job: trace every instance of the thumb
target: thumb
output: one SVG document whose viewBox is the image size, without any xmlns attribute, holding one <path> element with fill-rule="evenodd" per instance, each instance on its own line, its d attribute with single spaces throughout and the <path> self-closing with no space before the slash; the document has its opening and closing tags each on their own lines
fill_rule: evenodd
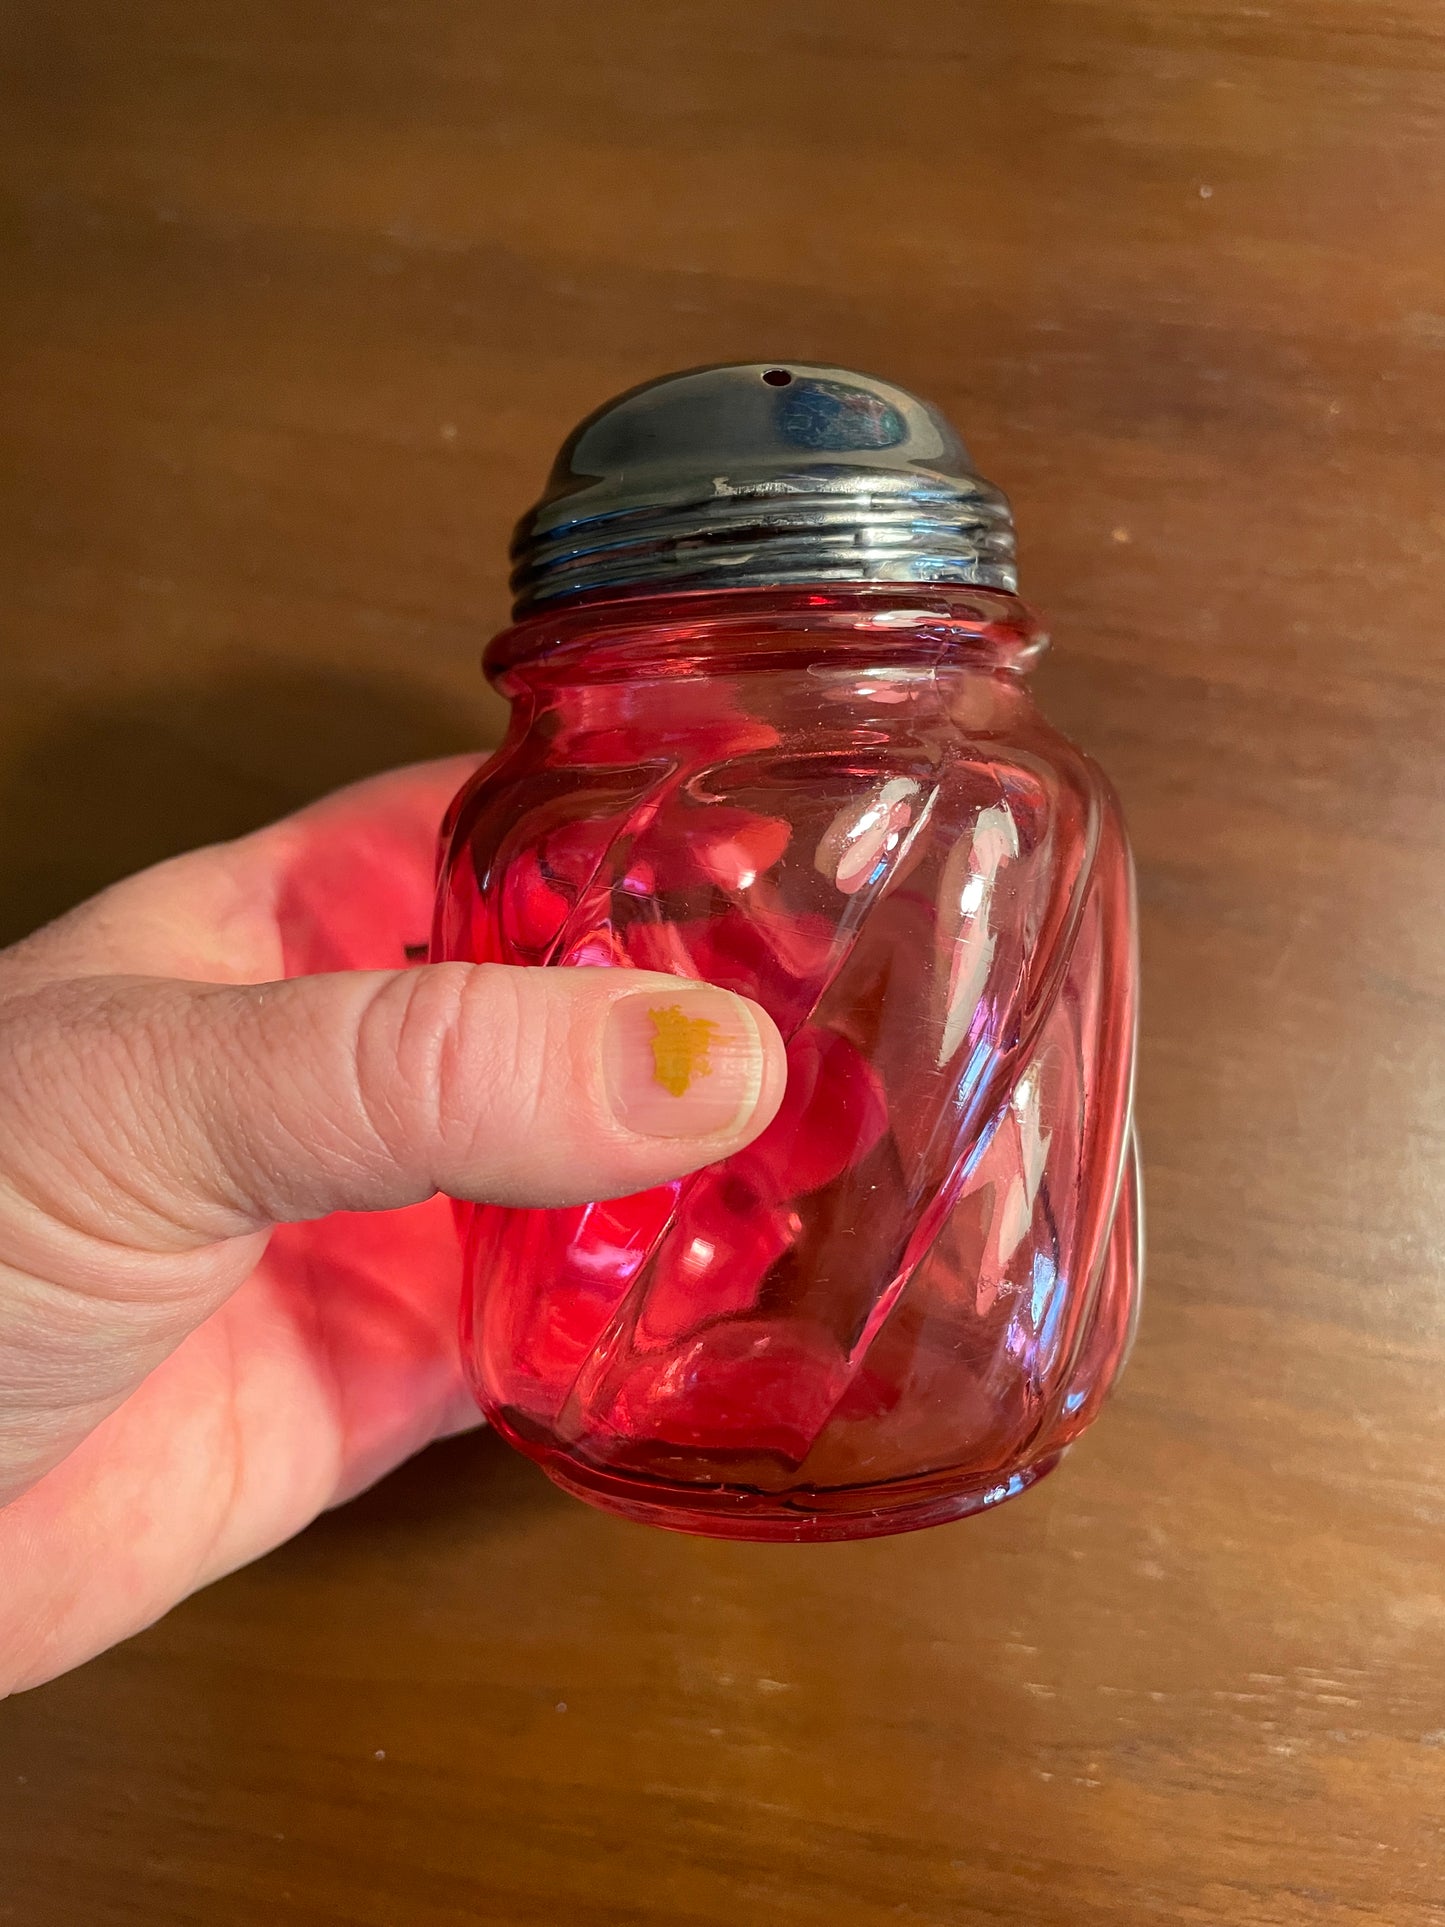
<svg viewBox="0 0 1445 1927">
<path fill-rule="evenodd" d="M 75 979 L 13 997 L 0 1006 L 0 1051 L 15 1069 L 0 1093 L 0 1170 L 10 1201 L 9 1262 L 37 1266 L 30 1232 L 38 1221 L 131 1248 L 177 1252 L 286 1221 L 411 1204 L 441 1190 L 466 1199 L 549 1206 L 636 1192 L 727 1155 L 752 1139 L 777 1111 L 786 1076 L 782 1039 L 759 1006 L 712 986 L 644 971 L 441 964 L 403 972 L 342 973 L 239 988 L 150 979 Z"/>
</svg>

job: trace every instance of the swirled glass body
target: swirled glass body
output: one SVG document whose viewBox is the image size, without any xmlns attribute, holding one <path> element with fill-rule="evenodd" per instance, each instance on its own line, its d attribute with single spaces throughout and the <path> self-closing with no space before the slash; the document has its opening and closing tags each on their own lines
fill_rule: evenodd
<svg viewBox="0 0 1445 1927">
<path fill-rule="evenodd" d="M 1002 592 L 867 591 L 642 598 L 529 622 L 492 645 L 491 671 L 514 704 L 504 748 L 455 801 L 445 826 L 433 956 L 534 966 L 627 965 L 706 979 L 762 1002 L 788 1041 L 789 1085 L 781 1112 L 754 1145 L 723 1163 L 637 1196 L 557 1211 L 458 1206 L 467 1259 L 462 1341 L 476 1393 L 493 1425 L 571 1491 L 626 1515 L 711 1535 L 788 1540 L 869 1536 L 953 1518 L 1011 1496 L 1040 1476 L 1095 1414 L 1127 1351 L 1138 1289 L 1140 1228 L 1131 1117 L 1136 985 L 1132 868 L 1116 804 L 1100 771 L 1039 717 L 1023 677 L 1041 642 L 1022 604 Z"/>
</svg>

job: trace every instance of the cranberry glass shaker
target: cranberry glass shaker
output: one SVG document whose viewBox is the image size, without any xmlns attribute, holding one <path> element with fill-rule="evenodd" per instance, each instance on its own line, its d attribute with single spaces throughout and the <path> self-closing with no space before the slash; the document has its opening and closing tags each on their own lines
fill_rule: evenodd
<svg viewBox="0 0 1445 1927">
<path fill-rule="evenodd" d="M 486 673 L 513 704 L 506 744 L 453 803 L 444 826 L 433 957 L 536 966 L 627 965 L 707 980 L 760 1001 L 788 1041 L 789 1083 L 779 1115 L 747 1150 L 688 1178 L 620 1200 L 550 1211 L 458 1206 L 467 1259 L 462 1342 L 476 1394 L 493 1425 L 570 1492 L 632 1518 L 714 1536 L 797 1541 L 880 1535 L 953 1519 L 1017 1494 L 1049 1470 L 1097 1411 L 1128 1350 L 1139 1285 L 1140 1221 L 1131 1113 L 1136 965 L 1131 861 L 1115 798 L 1099 769 L 1041 719 L 1025 682 L 1047 639 L 1016 591 L 1010 509 L 936 411 L 892 384 L 828 366 L 754 364 L 671 375 L 613 400 L 576 429 L 514 543 L 517 622 L 489 646 Z"/>
</svg>

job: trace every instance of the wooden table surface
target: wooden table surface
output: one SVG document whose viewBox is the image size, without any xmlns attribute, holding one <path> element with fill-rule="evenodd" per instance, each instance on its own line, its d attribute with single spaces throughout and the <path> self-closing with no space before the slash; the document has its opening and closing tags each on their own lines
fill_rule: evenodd
<svg viewBox="0 0 1445 1927">
<path fill-rule="evenodd" d="M 397 0 L 17 0 L 0 17 L 0 621 L 0 935 L 12 936 L 142 861 L 258 822 L 360 771 L 494 738 L 500 711 L 475 674 L 478 646 L 504 616 L 504 537 L 573 418 L 623 385 L 688 363 L 789 354 L 882 370 L 944 403 L 1018 507 L 1026 585 L 1059 643 L 1038 681 L 1049 712 L 1103 759 L 1122 789 L 1140 856 L 1146 993 L 1141 1102 L 1150 1204 L 1150 1296 L 1131 1373 L 1097 1429 L 1038 1492 L 981 1520 L 891 1541 L 811 1550 L 711 1544 L 629 1527 L 583 1509 L 485 1435 L 445 1446 L 116 1652 L 0 1710 L 0 1920 L 30 1927 L 462 1927 L 1189 1923 L 1445 1923 L 1445 887 L 1445 19 L 1438 0 L 649 0 Z"/>
</svg>

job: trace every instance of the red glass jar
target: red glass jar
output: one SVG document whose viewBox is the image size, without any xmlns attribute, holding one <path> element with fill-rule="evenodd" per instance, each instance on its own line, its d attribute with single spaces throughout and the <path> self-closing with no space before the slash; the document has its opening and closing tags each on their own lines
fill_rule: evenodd
<svg viewBox="0 0 1445 1927">
<path fill-rule="evenodd" d="M 555 1211 L 458 1206 L 467 1259 L 462 1341 L 475 1392 L 493 1425 L 569 1491 L 630 1517 L 712 1535 L 791 1541 L 871 1536 L 952 1519 L 1016 1494 L 1048 1470 L 1096 1412 L 1126 1353 L 1138 1294 L 1140 1227 L 1130 1109 L 1135 1026 L 1135 936 L 1130 858 L 1115 799 L 1099 769 L 1040 718 L 1024 677 L 1044 642 L 1025 605 L 998 587 L 879 583 L 660 591 L 650 584 L 541 607 L 491 644 L 486 667 L 514 707 L 506 744 L 455 801 L 445 826 L 433 957 L 535 966 L 624 965 L 703 979 L 758 1000 L 788 1042 L 789 1087 L 778 1117 L 746 1151 L 680 1181 L 628 1198 Z"/>
</svg>

